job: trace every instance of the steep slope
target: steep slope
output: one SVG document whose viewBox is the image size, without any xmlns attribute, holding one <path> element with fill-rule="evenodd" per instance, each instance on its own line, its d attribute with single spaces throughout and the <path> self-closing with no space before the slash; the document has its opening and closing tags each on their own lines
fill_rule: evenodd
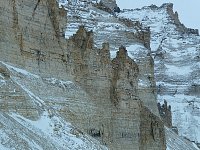
<svg viewBox="0 0 200 150">
<path fill-rule="evenodd" d="M 100 145 L 100 143 L 96 141 L 91 137 L 87 135 L 80 130 L 64 120 L 62 115 L 58 112 L 65 110 L 61 107 L 60 103 L 65 104 L 68 100 L 61 97 L 57 97 L 57 101 L 55 101 L 56 97 L 54 96 L 59 95 L 63 92 L 68 95 L 68 99 L 70 97 L 69 93 L 74 96 L 74 100 L 77 95 L 82 95 L 75 92 L 81 93 L 81 89 L 77 90 L 78 86 L 77 88 L 71 81 L 63 81 L 53 78 L 44 79 L 39 76 L 26 71 L 1 62 L 1 81 L 0 87 L 1 91 L 0 98 L 1 109 L 0 116 L 1 116 L 0 123 L 0 146 L 1 150 L 8 149 L 47 149 L 51 150 L 60 149 L 86 149 L 84 150 L 93 149 L 108 149 L 105 147 Z M 84 101 L 84 96 L 82 96 L 82 104 Z M 73 105 L 78 105 L 74 101 Z M 89 101 L 85 104 L 90 105 Z M 74 113 L 72 109 L 70 114 Z M 57 104 L 51 105 L 52 102 Z M 63 107 L 67 107 L 66 103 Z M 82 111 L 76 110 L 80 113 Z M 84 115 L 83 111 L 81 115 Z M 60 99 L 58 102 L 58 98 Z"/>
<path fill-rule="evenodd" d="M 165 100 L 171 105 L 172 109 L 173 125 L 178 127 L 179 131 L 179 134 L 197 143 L 200 143 L 200 104 L 199 91 L 200 77 L 199 79 L 200 71 L 200 66 L 199 57 L 200 51 L 199 46 L 200 38 L 198 34 L 198 30 L 186 28 L 183 24 L 180 23 L 177 12 L 173 12 L 173 4 L 163 4 L 162 6 L 158 7 L 154 5 L 140 9 L 130 10 L 125 10 L 119 14 L 119 17 L 128 18 L 134 21 L 138 20 L 144 25 L 150 27 L 151 33 L 151 46 L 152 54 L 154 58 L 155 66 L 155 75 L 157 87 L 158 95 L 158 100 L 162 102 Z"/>
<path fill-rule="evenodd" d="M 166 127 L 165 128 L 166 140 L 167 146 L 167 150 L 184 150 L 182 149 L 187 150 L 198 150 L 198 147 L 194 144 L 187 140 L 182 137 L 179 136 L 170 129 Z"/>
</svg>

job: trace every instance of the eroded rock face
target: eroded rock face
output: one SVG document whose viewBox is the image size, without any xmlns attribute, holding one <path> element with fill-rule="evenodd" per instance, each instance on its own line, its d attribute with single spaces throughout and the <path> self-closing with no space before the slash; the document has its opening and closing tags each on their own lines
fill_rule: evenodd
<svg viewBox="0 0 200 150">
<path fill-rule="evenodd" d="M 145 143 L 150 143 L 154 141 L 149 138 L 141 145 L 138 141 L 144 136 L 139 136 L 142 129 L 148 128 L 147 126 L 143 127 L 141 123 L 143 116 L 140 111 L 144 108 L 144 106 L 139 98 L 138 91 L 138 80 L 139 70 L 138 66 L 128 55 L 126 48 L 122 46 L 120 47 L 116 57 L 111 62 L 109 50 L 109 44 L 105 42 L 102 46 L 102 49 L 98 50 L 91 45 L 93 41 L 92 37 L 94 33 L 86 31 L 84 27 L 80 27 L 76 34 L 68 40 L 69 56 L 73 70 L 74 80 L 88 93 L 90 98 L 98 107 L 96 110 L 97 116 L 95 115 L 91 119 L 89 125 L 87 120 L 82 120 L 81 123 L 76 121 L 77 126 L 84 129 L 89 134 L 99 140 L 104 144 L 108 145 L 109 148 L 114 149 L 129 149 L 133 148 L 138 149 L 141 147 L 146 148 L 142 146 Z M 165 149 L 165 144 L 159 146 L 158 142 L 153 149 Z M 158 118 L 157 123 L 160 126 L 164 126 Z M 162 140 L 164 140 L 164 132 L 160 135 Z M 146 132 L 142 133 L 146 135 Z M 119 124 L 123 123 L 123 125 Z M 150 111 L 146 108 L 150 112 Z"/>
<path fill-rule="evenodd" d="M 63 39 L 63 29 L 66 24 L 65 17 L 65 11 L 58 8 L 55 0 L 43 0 L 31 2 L 27 0 L 9 0 L 5 2 L 0 2 L 1 11 L 6 11 L 5 15 L 0 16 L 3 21 L 0 25 L 1 39 L 0 59 L 5 66 L 0 71 L 2 77 L 7 77 L 8 84 L 1 87 L 3 98 L 1 96 L 1 111 L 5 113 L 14 112 L 22 116 L 31 120 L 37 120 L 43 112 L 48 112 L 50 117 L 57 115 L 66 121 L 69 121 L 81 130 L 87 133 L 98 140 L 103 144 L 107 145 L 109 149 L 117 150 L 126 149 L 124 150 L 135 149 L 161 150 L 166 148 L 163 123 L 156 115 L 151 112 L 156 105 L 154 97 L 149 100 L 152 104 L 151 110 L 144 106 L 143 101 L 149 101 L 144 97 L 142 97 L 138 87 L 138 81 L 141 77 L 153 82 L 148 85 L 153 85 L 154 81 L 153 77 L 148 78 L 149 74 L 153 76 L 152 72 L 153 65 L 149 56 L 145 54 L 140 60 L 144 60 L 148 57 L 150 59 L 139 64 L 130 57 L 129 52 L 124 46 L 120 47 L 115 58 L 111 61 L 110 51 L 110 47 L 108 43 L 104 43 L 101 49 L 94 46 L 94 39 L 101 39 L 97 32 L 87 31 L 82 25 L 76 33 L 67 40 Z M 128 33 L 124 32 L 121 34 L 126 36 L 122 43 L 126 43 L 126 38 L 144 45 L 143 47 L 149 48 L 149 31 L 144 32 L 141 25 L 136 25 L 137 31 Z M 4 68 L 9 68 L 8 63 L 13 64 L 27 70 L 31 71 L 41 76 L 32 75 L 32 78 L 26 78 L 22 75 L 25 71 L 14 70 L 21 73 L 13 73 L 12 68 L 9 72 Z M 8 89 L 16 90 L 20 96 L 12 98 L 12 92 L 6 93 L 2 92 Z M 55 77 L 61 79 L 73 81 L 74 82 L 62 82 L 59 80 L 51 77 Z M 122 23 L 113 16 L 114 22 Z M 108 40 L 112 46 L 114 41 L 111 37 L 112 40 Z M 150 69 L 142 67 L 152 65 Z M 49 149 L 55 149 L 55 146 L 49 146 Z M 149 95 L 156 94 L 149 92 Z M 21 101 L 18 104 L 14 101 Z M 55 133 L 60 129 L 56 128 Z M 129 31 L 134 31 L 132 27 Z M 100 145 L 98 149 L 103 149 Z M 152 89 L 150 86 L 146 89 Z M 145 71 L 146 75 L 142 76 Z"/>
<path fill-rule="evenodd" d="M 129 19 L 133 21 L 140 21 L 144 25 L 150 27 L 151 33 L 151 52 L 154 60 L 155 66 L 155 76 L 156 84 L 158 95 L 158 100 L 162 103 L 166 100 L 171 107 L 172 116 L 173 122 L 172 120 L 173 126 L 177 126 L 179 131 L 179 135 L 185 136 L 192 141 L 199 143 L 199 119 L 200 115 L 199 106 L 200 108 L 199 99 L 199 76 L 200 72 L 199 59 L 199 44 L 200 38 L 198 35 L 198 30 L 194 29 L 190 29 L 184 26 L 180 21 L 178 17 L 178 13 L 173 11 L 173 4 L 163 4 L 162 6 L 158 7 L 154 5 L 133 10 L 125 10 L 118 16 Z"/>
<path fill-rule="evenodd" d="M 37 73 L 46 74 L 46 71 L 51 72 L 57 76 L 62 76 L 66 70 L 66 66 L 63 66 L 63 62 L 66 58 L 63 51 L 62 42 L 63 42 L 60 38 L 63 29 L 65 25 L 63 26 L 61 25 L 66 23 L 65 16 L 61 15 L 62 9 L 58 9 L 58 4 L 53 0 L 47 1 L 43 0 L 39 1 L 31 1 L 33 2 L 18 0 L 10 0 L 5 2 L 1 2 L 1 13 L 0 17 L 1 21 L 1 27 L 0 29 L 3 36 L 1 36 L 1 56 L 0 54 L 1 61 L 5 61 L 10 62 L 14 64 L 20 65 L 22 67 Z M 25 14 L 27 15 L 20 15 Z"/>
<path fill-rule="evenodd" d="M 127 50 L 122 45 L 117 53 L 117 57 L 112 60 L 112 67 L 113 71 L 112 72 L 111 99 L 115 104 L 116 105 L 125 105 L 121 103 L 124 103 L 129 100 L 132 99 L 136 99 L 138 98 L 138 94 L 136 90 L 137 89 L 138 79 L 139 70 L 137 64 L 129 57 L 128 56 Z M 120 102 L 121 104 L 118 103 Z"/>
<path fill-rule="evenodd" d="M 164 104 L 160 105 L 162 104 L 158 103 L 158 108 L 161 118 L 162 116 L 163 121 L 167 127 L 172 128 L 172 117 L 171 106 L 170 105 L 168 106 L 167 102 L 165 99 Z"/>
</svg>

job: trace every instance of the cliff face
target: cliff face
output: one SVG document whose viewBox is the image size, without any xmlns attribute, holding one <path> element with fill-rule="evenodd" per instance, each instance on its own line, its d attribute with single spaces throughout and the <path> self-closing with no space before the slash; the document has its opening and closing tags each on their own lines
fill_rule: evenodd
<svg viewBox="0 0 200 150">
<path fill-rule="evenodd" d="M 1 2 L 1 51 L 1 61 L 6 61 L 15 64 L 19 65 L 24 68 L 39 73 L 48 75 L 46 71 L 51 73 L 57 76 L 62 76 L 66 72 L 66 68 L 63 64 L 63 60 L 65 60 L 64 55 L 63 47 L 61 46 L 62 41 L 60 37 L 65 23 L 66 23 L 65 17 L 66 13 L 64 10 L 58 8 L 56 1 L 45 1 L 45 0 L 29 2 L 30 1 L 17 1 L 13 0 L 11 1 Z M 55 69 L 49 69 L 53 67 Z"/>
<path fill-rule="evenodd" d="M 71 57 L 73 64 L 76 64 L 74 70 L 75 81 L 90 95 L 90 99 L 99 107 L 95 109 L 96 113 L 91 119 L 89 124 L 87 119 L 77 123 L 78 127 L 85 129 L 90 135 L 99 140 L 110 148 L 113 149 L 145 149 L 149 148 L 156 149 L 165 149 L 165 142 L 163 125 L 159 118 L 152 114 L 143 104 L 139 98 L 138 89 L 138 78 L 139 72 L 138 65 L 129 57 L 125 47 L 121 47 L 117 53 L 115 58 L 111 61 L 109 50 L 109 44 L 105 42 L 100 50 L 96 49 L 91 45 L 93 34 L 92 32 L 88 32 L 82 27 L 80 27 L 76 34 L 68 40 L 69 49 L 70 53 L 69 57 Z M 146 124 L 156 121 L 157 123 L 150 126 Z M 150 132 L 151 128 L 155 128 L 156 132 Z M 147 143 L 151 143 L 152 147 L 146 145 Z M 158 139 L 152 140 L 155 135 Z M 155 117 L 149 117 L 150 114 Z M 143 119 L 146 115 L 147 119 Z M 141 139 L 145 136 L 145 140 Z M 156 127 L 158 124 L 159 128 Z"/>
<path fill-rule="evenodd" d="M 199 101 L 199 76 L 200 72 L 199 59 L 199 43 L 200 37 L 197 29 L 191 29 L 186 27 L 180 22 L 178 17 L 178 13 L 173 11 L 173 4 L 164 4 L 159 7 L 153 5 L 139 9 L 131 10 L 125 10 L 118 16 L 120 17 L 127 18 L 133 21 L 139 20 L 142 24 L 146 26 L 150 26 L 151 34 L 151 49 L 155 64 L 155 76 L 157 87 L 158 95 L 158 99 L 162 104 L 165 100 L 171 106 L 172 116 L 172 124 L 178 127 L 179 134 L 196 143 L 199 143 L 200 139 L 199 138 L 199 120 L 200 114 L 199 110 L 200 106 Z"/>
<path fill-rule="evenodd" d="M 81 140 L 73 148 L 89 149 L 93 146 L 97 149 L 106 149 L 97 142 L 86 135 L 86 133 L 90 135 L 111 149 L 165 149 L 165 142 L 164 127 L 162 122 L 155 114 L 159 115 L 156 106 L 155 91 L 150 87 L 155 85 L 153 73 L 153 65 L 149 51 L 149 31 L 136 22 L 133 22 L 131 28 L 127 26 L 127 20 L 121 20 L 106 12 L 99 10 L 91 5 L 85 8 L 86 3 L 81 2 L 78 11 L 84 11 L 90 7 L 89 14 L 93 17 L 97 14 L 96 20 L 89 19 L 84 21 L 91 21 L 91 25 L 96 25 L 97 31 L 88 31 L 82 26 L 78 27 L 75 34 L 67 40 L 64 39 L 64 30 L 66 25 L 68 26 L 76 21 L 78 15 L 73 3 L 67 5 L 68 13 L 63 8 L 59 9 L 55 0 L 40 0 L 31 2 L 27 0 L 9 0 L 4 2 L 0 2 L 1 13 L 0 36 L 0 60 L 1 65 L 0 70 L 1 80 L 0 89 L 1 117 L 0 121 L 1 143 L 1 147 L 5 148 L 24 149 L 29 149 L 39 147 L 43 149 L 72 149 L 77 140 Z M 131 52 L 130 47 L 121 47 L 114 58 L 116 47 L 127 42 L 137 43 L 138 51 L 146 51 L 134 62 L 133 57 L 134 52 Z M 99 21 L 107 22 L 103 16 L 98 15 L 102 12 L 107 16 L 110 16 L 111 24 L 115 29 L 115 31 L 109 30 L 110 25 L 99 24 Z M 116 35 L 118 28 L 122 28 L 121 35 L 126 38 L 121 42 L 118 42 Z M 102 34 L 104 30 L 105 34 L 112 33 L 108 40 L 110 44 L 104 43 L 105 39 Z M 45 128 L 41 128 L 40 123 L 46 120 Z M 149 82 L 148 87 L 144 86 L 141 82 Z M 67 121 L 71 123 L 78 128 L 68 125 Z M 102 48 L 98 48 L 99 43 L 103 44 Z M 19 129 L 23 129 L 23 133 L 21 136 Z M 13 127 L 13 132 L 16 136 L 10 134 Z M 35 144 L 31 145 L 30 140 L 33 140 Z M 78 20 L 84 19 L 83 14 Z M 145 97 L 149 94 L 150 101 Z M 14 142 L 10 144 L 4 140 Z M 19 146 L 20 141 L 25 142 Z M 58 145 L 58 139 L 62 144 Z M 125 31 L 129 29 L 129 34 Z M 144 94 L 146 89 L 147 95 Z M 10 125 L 6 126 L 9 121 Z M 41 135 L 39 131 L 43 131 Z M 73 139 L 73 135 L 77 138 Z M 84 9 L 81 9 L 83 4 Z"/>
</svg>

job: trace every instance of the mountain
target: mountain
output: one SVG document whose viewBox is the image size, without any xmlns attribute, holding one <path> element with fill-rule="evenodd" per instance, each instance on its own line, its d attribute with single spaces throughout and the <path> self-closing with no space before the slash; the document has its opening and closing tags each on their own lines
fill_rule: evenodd
<svg viewBox="0 0 200 150">
<path fill-rule="evenodd" d="M 176 115 L 187 116 L 174 110 L 176 93 L 172 96 L 168 89 L 175 90 L 189 99 L 191 95 L 198 100 L 198 87 L 189 91 L 191 81 L 185 76 L 188 81 L 187 87 L 184 82 L 174 88 L 169 82 L 173 76 L 167 76 L 167 71 L 173 68 L 175 57 L 168 65 L 166 57 L 173 54 L 168 46 L 176 46 L 171 41 L 171 35 L 177 38 L 180 33 L 185 39 L 184 43 L 189 41 L 194 44 L 194 40 L 199 38 L 198 31 L 184 27 L 177 19 L 177 14 L 173 12 L 171 4 L 165 4 L 160 7 L 152 6 L 134 10 L 120 10 L 115 0 L 92 0 L 88 1 L 82 0 L 60 0 L 57 4 L 56 0 L 40 0 L 36 1 L 20 0 L 10 0 L 0 3 L 0 33 L 0 107 L 0 149 L 7 149 L 79 149 L 142 149 L 146 150 L 177 149 L 199 149 L 189 141 L 199 142 L 192 139 L 194 131 L 184 135 L 182 130 L 190 126 L 191 120 L 181 128 L 175 123 L 177 117 L 183 125 L 184 120 Z M 167 125 L 157 106 L 157 95 L 160 102 L 164 99 L 169 103 L 165 105 L 170 115 L 172 110 L 173 125 L 178 127 L 180 135 L 187 137 L 190 141 L 181 138 L 170 129 L 163 125 Z M 153 26 L 162 20 L 158 17 L 167 17 L 164 29 L 170 33 L 165 37 L 162 31 L 154 31 Z M 186 49 L 187 55 L 183 58 L 190 60 L 191 65 L 195 65 L 198 58 L 194 52 L 195 59 L 189 55 L 189 49 Z M 167 70 L 159 66 L 161 60 L 160 53 L 167 48 L 162 65 L 171 68 Z M 198 82 L 198 68 L 195 66 L 191 79 Z M 193 115 L 188 107 L 180 100 L 181 108 L 189 112 L 185 114 Z M 140 18 L 145 11 L 149 18 L 145 20 Z M 185 65 L 183 59 L 178 65 Z M 195 117 L 191 116 L 198 121 L 198 112 Z M 174 76 L 177 81 L 181 76 Z M 167 28 L 170 23 L 173 29 Z M 194 107 L 199 103 L 195 100 Z M 172 106 L 168 110 L 168 104 Z M 167 116 L 168 121 L 172 119 Z M 189 36 L 194 37 L 189 40 Z M 165 88 L 161 87 L 161 82 Z"/>
<path fill-rule="evenodd" d="M 199 33 L 197 29 L 193 29 L 187 28 L 179 21 L 177 12 L 173 13 L 173 4 L 163 4 L 162 6 L 158 7 L 154 5 L 140 9 L 132 10 L 126 10 L 118 15 L 121 17 L 128 18 L 133 21 L 138 20 L 144 25 L 150 27 L 151 33 L 151 49 L 155 64 L 155 76 L 157 87 L 158 95 L 158 99 L 161 103 L 165 100 L 171 105 L 173 124 L 174 126 L 178 127 L 179 135 L 183 136 L 192 141 L 196 143 L 200 143 L 200 131 L 199 133 L 200 125 L 200 100 L 199 93 L 200 77 L 199 79 L 200 71 L 200 58 L 199 60 L 200 48 L 199 50 L 200 44 L 199 45 L 200 38 Z"/>
</svg>

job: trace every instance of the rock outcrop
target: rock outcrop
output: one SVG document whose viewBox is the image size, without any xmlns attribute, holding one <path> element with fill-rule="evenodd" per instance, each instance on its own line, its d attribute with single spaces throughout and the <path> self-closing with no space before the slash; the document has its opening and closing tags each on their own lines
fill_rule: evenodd
<svg viewBox="0 0 200 150">
<path fill-rule="evenodd" d="M 168 128 L 172 128 L 172 117 L 171 108 L 170 104 L 169 107 L 166 100 L 165 100 L 163 105 L 162 106 L 159 102 L 158 104 L 158 108 L 161 118 L 162 116 L 163 121 Z"/>
<path fill-rule="evenodd" d="M 117 16 L 113 11 L 117 6 L 115 0 L 102 0 L 101 2 L 106 9 L 99 9 L 99 2 L 81 0 L 79 1 L 66 1 L 58 3 L 54 0 L 40 0 L 36 1 L 20 0 L 8 0 L 4 2 L 0 2 L 0 62 L 0 127 L 1 141 L 0 148 L 3 147 L 17 149 L 29 149 L 38 147 L 42 149 L 100 149 L 127 150 L 131 149 L 152 150 L 162 150 L 166 149 L 165 133 L 164 123 L 160 117 L 157 105 L 157 96 L 156 85 L 154 77 L 154 64 L 150 46 L 150 38 L 151 40 L 150 28 L 143 26 L 139 21 L 135 21 Z M 45 129 L 38 124 L 46 122 Z M 21 136 L 19 130 L 24 130 Z M 171 15 L 176 19 L 176 14 Z M 6 127 L 6 123 L 11 124 Z M 10 145 L 8 141 L 12 141 Z M 24 143 L 21 145 L 16 143 Z"/>
<path fill-rule="evenodd" d="M 164 130 L 162 130 L 163 124 L 160 119 L 151 113 L 149 109 L 147 109 L 139 98 L 138 89 L 138 80 L 139 70 L 138 66 L 128 55 L 128 53 L 125 47 L 121 46 L 118 51 L 115 58 L 111 61 L 109 50 L 109 44 L 104 43 L 101 50 L 96 49 L 91 45 L 93 42 L 93 33 L 85 31 L 84 27 L 80 27 L 76 34 L 68 40 L 69 47 L 71 51 L 69 55 L 74 63 L 75 64 L 74 73 L 75 78 L 73 79 L 89 94 L 91 99 L 98 107 L 96 111 L 98 115 L 91 119 L 89 125 L 87 120 L 82 120 L 82 122 L 76 122 L 79 127 L 82 128 L 95 138 L 101 141 L 111 149 L 147 149 L 147 147 L 153 149 L 165 149 Z M 147 124 L 152 121 L 157 123 L 151 125 Z M 158 139 L 151 140 L 156 135 Z M 144 140 L 142 139 L 144 136 L 149 137 Z M 144 143 L 152 143 L 148 146 L 144 144 Z M 152 119 L 149 118 L 150 113 L 152 115 Z M 157 130 L 154 132 L 148 132 L 152 130 Z M 146 119 L 142 118 L 146 115 Z M 85 124 L 85 126 L 81 125 Z"/>
</svg>

